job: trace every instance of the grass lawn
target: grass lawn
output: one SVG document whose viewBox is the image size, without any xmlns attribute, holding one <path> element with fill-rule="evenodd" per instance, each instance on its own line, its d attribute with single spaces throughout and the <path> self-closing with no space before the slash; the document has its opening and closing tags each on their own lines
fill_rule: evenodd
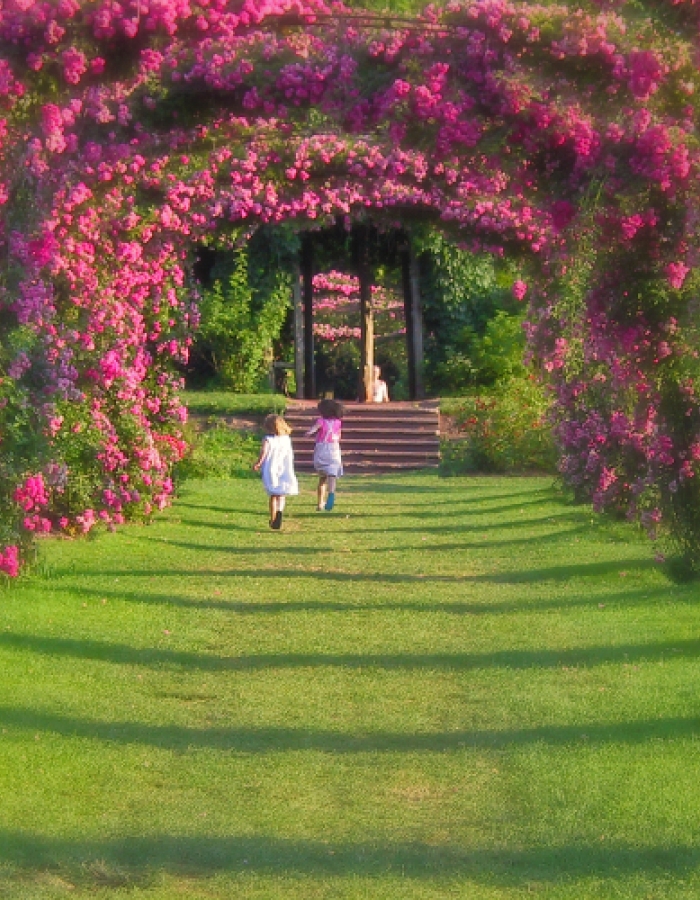
<svg viewBox="0 0 700 900">
<path fill-rule="evenodd" d="M 288 400 L 281 394 L 240 394 L 229 391 L 199 391 L 187 390 L 180 393 L 183 403 L 187 406 L 190 413 L 201 416 L 226 416 L 249 415 L 264 416 L 271 413 L 284 413 Z"/>
<path fill-rule="evenodd" d="M 560 499 L 547 479 L 448 479 L 421 475 L 344 479 L 333 514 L 316 514 L 311 479 L 304 479 L 281 534 L 267 530 L 263 490 L 255 480 L 187 482 L 176 505 L 155 524 L 79 542 L 45 541 L 39 572 L 0 592 L 0 898 L 101 898 L 214 900 L 510 900 L 534 897 L 562 900 L 698 900 L 700 886 L 700 587 L 671 584 L 646 540 L 628 526 L 606 524 Z"/>
</svg>

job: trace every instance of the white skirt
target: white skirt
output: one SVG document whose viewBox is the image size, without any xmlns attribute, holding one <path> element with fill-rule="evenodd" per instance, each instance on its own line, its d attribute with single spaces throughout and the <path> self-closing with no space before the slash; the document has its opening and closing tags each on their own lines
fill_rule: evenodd
<svg viewBox="0 0 700 900">
<path fill-rule="evenodd" d="M 278 436 L 266 436 L 265 440 L 268 444 L 268 454 L 261 467 L 261 472 L 263 484 L 268 495 L 283 496 L 297 495 L 299 491 L 297 479 L 294 470 L 294 461 L 292 445 L 289 436 L 285 435 Z"/>
<path fill-rule="evenodd" d="M 343 475 L 343 471 L 340 447 L 339 442 L 320 442 L 315 445 L 313 463 L 315 471 L 321 474 L 334 477 L 338 477 Z"/>
</svg>

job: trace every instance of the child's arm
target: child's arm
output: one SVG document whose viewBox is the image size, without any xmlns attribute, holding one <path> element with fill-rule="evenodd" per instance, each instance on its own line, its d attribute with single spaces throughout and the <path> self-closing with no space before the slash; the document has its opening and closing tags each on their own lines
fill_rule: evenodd
<svg viewBox="0 0 700 900">
<path fill-rule="evenodd" d="M 321 422 L 318 418 L 311 427 L 305 434 L 307 436 L 311 436 L 315 434 L 321 426 Z"/>
<path fill-rule="evenodd" d="M 262 465 L 262 464 L 268 455 L 270 447 L 268 439 L 264 439 L 261 448 L 260 454 L 258 459 L 253 466 L 253 470 L 258 472 Z"/>
</svg>

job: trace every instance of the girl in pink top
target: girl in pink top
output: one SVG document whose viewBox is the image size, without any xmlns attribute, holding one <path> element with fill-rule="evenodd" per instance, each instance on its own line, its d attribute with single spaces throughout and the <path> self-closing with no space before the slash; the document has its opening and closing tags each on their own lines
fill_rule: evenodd
<svg viewBox="0 0 700 900">
<path fill-rule="evenodd" d="M 334 506 L 337 480 L 343 473 L 340 445 L 341 431 L 341 421 L 343 414 L 343 405 L 333 399 L 322 399 L 318 405 L 319 417 L 306 434 L 316 436 L 313 462 L 315 471 L 319 474 L 319 482 L 317 492 L 317 509 L 331 511 Z"/>
</svg>

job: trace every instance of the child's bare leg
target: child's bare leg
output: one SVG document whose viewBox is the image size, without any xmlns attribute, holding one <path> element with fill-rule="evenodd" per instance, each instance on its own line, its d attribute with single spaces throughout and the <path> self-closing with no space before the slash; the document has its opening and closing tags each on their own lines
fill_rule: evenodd
<svg viewBox="0 0 700 900">
<path fill-rule="evenodd" d="M 328 482 L 328 494 L 326 502 L 324 507 L 326 511 L 331 511 L 334 507 L 335 501 L 335 497 L 336 477 L 329 475 L 327 480 Z"/>
<path fill-rule="evenodd" d="M 323 475 L 319 477 L 319 481 L 317 491 L 317 503 L 318 509 L 323 509 L 325 505 L 326 497 L 326 493 L 327 477 Z"/>
<path fill-rule="evenodd" d="M 273 529 L 278 530 L 280 529 L 282 522 L 282 512 L 284 508 L 284 497 L 281 495 L 272 495 L 270 498 L 270 524 Z"/>
</svg>

